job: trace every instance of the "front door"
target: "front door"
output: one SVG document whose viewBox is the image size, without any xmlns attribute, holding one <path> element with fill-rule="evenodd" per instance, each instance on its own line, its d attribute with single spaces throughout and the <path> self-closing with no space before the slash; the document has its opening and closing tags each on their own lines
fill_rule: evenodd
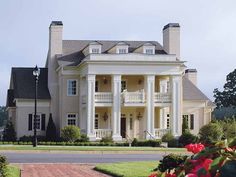
<svg viewBox="0 0 236 177">
<path fill-rule="evenodd" d="M 125 114 L 121 114 L 121 134 L 122 138 L 126 138 L 126 118 Z"/>
</svg>

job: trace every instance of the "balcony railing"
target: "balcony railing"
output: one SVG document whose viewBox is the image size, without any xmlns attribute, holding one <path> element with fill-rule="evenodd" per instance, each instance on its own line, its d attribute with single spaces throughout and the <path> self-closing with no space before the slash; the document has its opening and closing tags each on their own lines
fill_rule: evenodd
<svg viewBox="0 0 236 177">
<path fill-rule="evenodd" d="M 113 94 L 110 92 L 95 92 L 95 103 L 112 103 L 113 101 Z"/>
<path fill-rule="evenodd" d="M 122 94 L 123 103 L 144 103 L 145 101 L 145 94 L 144 90 L 139 91 L 135 92 L 130 92 L 124 91 Z"/>
<path fill-rule="evenodd" d="M 95 129 L 95 135 L 97 139 L 102 139 L 104 137 L 110 137 L 112 134 L 112 130 L 110 129 Z"/>
<path fill-rule="evenodd" d="M 159 139 L 163 137 L 162 136 L 171 131 L 169 130 L 171 129 L 155 129 L 155 138 Z"/>
<path fill-rule="evenodd" d="M 155 103 L 170 103 L 171 101 L 171 94 L 169 93 L 162 93 L 156 92 L 154 96 L 154 99 Z"/>
</svg>

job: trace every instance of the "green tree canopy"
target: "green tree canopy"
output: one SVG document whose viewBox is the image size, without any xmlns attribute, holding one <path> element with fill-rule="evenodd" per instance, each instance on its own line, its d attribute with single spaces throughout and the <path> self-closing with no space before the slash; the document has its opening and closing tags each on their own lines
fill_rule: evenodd
<svg viewBox="0 0 236 177">
<path fill-rule="evenodd" d="M 9 122 L 7 123 L 5 128 L 3 132 L 3 140 L 6 141 L 16 141 L 16 134 L 13 123 L 11 121 L 7 121 Z"/>
<path fill-rule="evenodd" d="M 226 107 L 236 107 L 236 68 L 235 70 L 229 73 L 226 78 L 226 83 L 224 85 L 224 90 L 222 92 L 217 89 L 219 88 L 214 89 L 214 93 L 215 101 L 214 101 L 217 107 L 217 108 Z"/>
<path fill-rule="evenodd" d="M 46 131 L 46 137 L 47 141 L 56 141 L 57 136 L 56 135 L 56 127 L 52 118 L 52 114 L 50 114 L 48 123 Z"/>
<path fill-rule="evenodd" d="M 4 106 L 0 106 L 0 127 L 3 126 L 7 119 L 7 114 L 6 107 Z"/>
</svg>

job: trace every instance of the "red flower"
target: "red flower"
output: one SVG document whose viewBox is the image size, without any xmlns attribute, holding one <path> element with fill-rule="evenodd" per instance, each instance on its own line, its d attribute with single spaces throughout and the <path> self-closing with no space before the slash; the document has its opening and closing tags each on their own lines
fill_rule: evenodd
<svg viewBox="0 0 236 177">
<path fill-rule="evenodd" d="M 177 177 L 176 174 L 166 173 L 165 177 Z"/>
<path fill-rule="evenodd" d="M 189 144 L 184 147 L 190 152 L 194 153 L 195 154 L 203 150 L 205 147 L 204 145 L 200 143 L 201 144 Z"/>
<path fill-rule="evenodd" d="M 152 173 L 152 174 L 147 177 L 157 177 L 157 174 L 156 173 Z"/>
</svg>

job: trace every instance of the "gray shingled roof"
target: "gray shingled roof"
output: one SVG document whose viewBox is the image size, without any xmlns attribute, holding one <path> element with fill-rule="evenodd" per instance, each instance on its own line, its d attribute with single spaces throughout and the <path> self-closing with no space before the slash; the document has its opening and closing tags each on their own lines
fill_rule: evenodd
<svg viewBox="0 0 236 177">
<path fill-rule="evenodd" d="M 59 64 L 60 62 L 60 61 L 65 62 L 69 62 L 71 63 L 67 65 L 74 66 L 75 66 L 79 64 L 85 57 L 82 51 L 88 44 L 94 42 L 93 40 L 63 40 L 63 52 L 62 56 L 57 56 Z M 153 43 L 151 44 L 155 45 L 155 53 L 158 54 L 166 54 L 166 53 L 161 45 L 156 41 L 111 41 L 103 40 L 99 40 L 95 42 L 97 42 L 101 44 L 102 46 L 102 53 L 108 53 L 106 52 L 117 44 L 121 42 L 123 42 L 129 45 L 129 53 L 132 53 L 133 51 L 141 46 L 146 43 Z"/>
<path fill-rule="evenodd" d="M 10 102 L 11 99 L 12 101 L 12 94 L 14 95 L 14 99 L 17 98 L 30 99 L 34 99 L 35 95 L 35 77 L 33 76 L 33 72 L 34 68 L 12 68 L 11 75 L 12 73 L 13 85 L 13 90 L 11 94 L 10 93 L 8 98 Z M 47 68 L 40 68 L 40 74 L 38 84 L 38 99 L 50 99 L 51 97 L 48 88 L 48 72 Z"/>
<path fill-rule="evenodd" d="M 210 102 L 210 99 L 198 88 L 187 78 L 185 77 L 183 77 L 183 100 L 207 100 L 205 101 L 209 100 Z"/>
</svg>

